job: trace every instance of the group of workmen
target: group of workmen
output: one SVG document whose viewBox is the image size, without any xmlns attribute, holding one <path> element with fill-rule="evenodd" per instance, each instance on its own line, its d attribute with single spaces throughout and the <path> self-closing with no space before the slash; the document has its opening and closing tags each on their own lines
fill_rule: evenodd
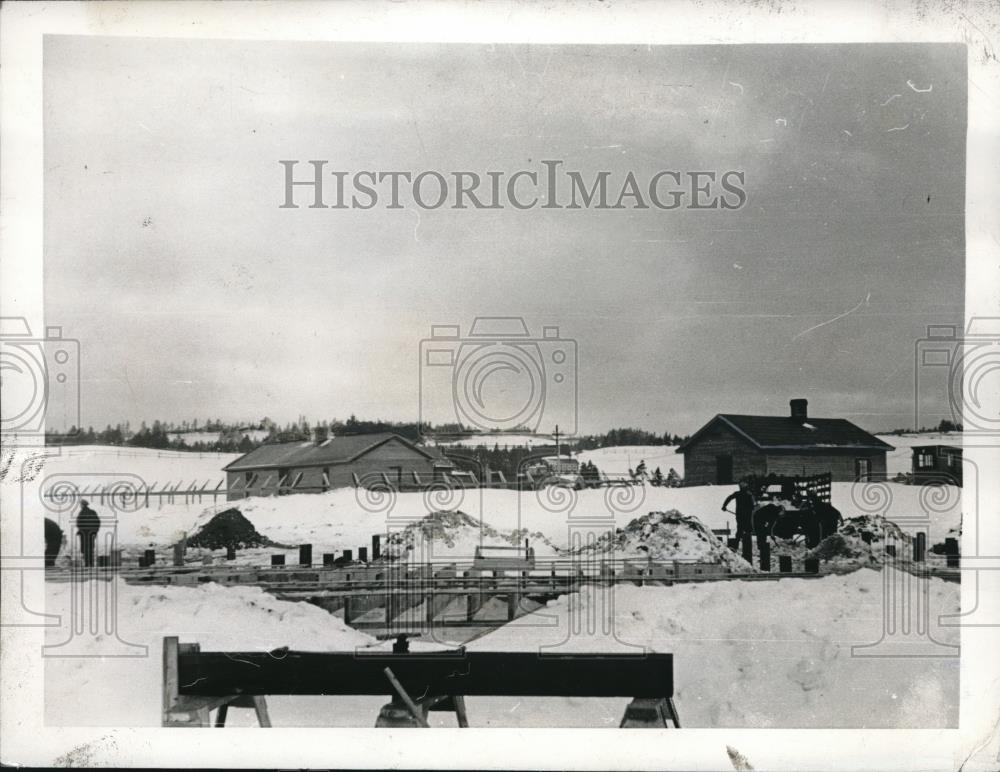
<svg viewBox="0 0 1000 772">
<path fill-rule="evenodd" d="M 85 567 L 93 567 L 95 560 L 97 536 L 101 526 L 101 519 L 94 510 L 90 508 L 88 500 L 81 500 L 79 512 L 76 519 L 77 533 L 80 545 L 80 550 Z M 55 521 L 45 517 L 45 565 L 49 567 L 55 566 L 56 560 L 62 548 L 64 532 Z"/>
<path fill-rule="evenodd" d="M 739 542 L 756 534 L 758 550 L 762 548 L 774 523 L 775 509 L 780 513 L 779 504 L 771 503 L 762 507 L 758 507 L 758 501 L 768 487 L 769 479 L 765 478 L 756 491 L 748 478 L 740 481 L 738 490 L 727 497 L 722 506 L 723 511 L 729 511 L 729 504 L 735 501 L 736 530 L 735 539 Z M 841 513 L 834 507 L 811 492 L 803 498 L 798 495 L 791 484 L 786 481 L 782 486 L 781 498 L 788 506 L 798 509 L 805 507 L 812 511 L 821 529 L 821 536 L 826 536 L 836 531 L 843 521 Z"/>
</svg>

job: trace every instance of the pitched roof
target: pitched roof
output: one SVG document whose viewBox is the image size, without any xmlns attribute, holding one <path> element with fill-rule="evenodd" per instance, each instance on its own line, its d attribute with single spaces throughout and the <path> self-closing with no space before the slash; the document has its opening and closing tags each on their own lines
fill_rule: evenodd
<svg viewBox="0 0 1000 772">
<path fill-rule="evenodd" d="M 315 466 L 348 462 L 391 440 L 397 440 L 414 451 L 430 459 L 448 462 L 443 456 L 416 445 L 394 433 L 384 432 L 372 434 L 338 436 L 319 443 L 311 441 L 298 441 L 263 445 L 247 453 L 224 467 L 224 471 L 239 471 L 265 468 Z"/>
<path fill-rule="evenodd" d="M 759 450 L 786 450 L 817 451 L 833 449 L 891 450 L 895 448 L 845 419 L 811 418 L 803 420 L 786 416 L 758 416 L 727 414 L 719 414 L 677 448 L 677 452 L 682 452 L 697 441 L 711 427 L 719 421 Z"/>
</svg>

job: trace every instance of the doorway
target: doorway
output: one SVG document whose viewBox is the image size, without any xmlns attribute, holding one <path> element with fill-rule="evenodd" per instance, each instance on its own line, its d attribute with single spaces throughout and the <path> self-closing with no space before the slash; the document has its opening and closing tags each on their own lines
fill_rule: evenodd
<svg viewBox="0 0 1000 772">
<path fill-rule="evenodd" d="M 731 454 L 716 455 L 716 484 L 723 485 L 733 484 L 733 458 Z"/>
</svg>

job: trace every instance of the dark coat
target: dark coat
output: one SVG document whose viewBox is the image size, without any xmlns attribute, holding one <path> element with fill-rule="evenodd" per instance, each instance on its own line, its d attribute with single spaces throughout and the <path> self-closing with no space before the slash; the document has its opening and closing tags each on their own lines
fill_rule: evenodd
<svg viewBox="0 0 1000 772">
<path fill-rule="evenodd" d="M 87 506 L 83 506 L 77 518 L 76 523 L 78 530 L 83 531 L 96 531 L 100 529 L 101 523 L 100 519 L 96 512 Z"/>
<path fill-rule="evenodd" d="M 57 554 L 63 538 L 63 531 L 56 522 L 48 518 L 44 518 L 44 531 L 46 547 L 46 552 L 54 550 Z"/>
</svg>

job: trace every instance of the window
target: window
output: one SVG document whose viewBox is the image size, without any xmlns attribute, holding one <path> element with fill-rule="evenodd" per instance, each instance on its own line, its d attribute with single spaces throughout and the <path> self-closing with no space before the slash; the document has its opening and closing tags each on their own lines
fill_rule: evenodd
<svg viewBox="0 0 1000 772">
<path fill-rule="evenodd" d="M 956 464 L 955 454 L 947 451 L 944 455 L 945 462 L 949 468 L 953 468 Z"/>
<path fill-rule="evenodd" d="M 917 463 L 918 468 L 923 469 L 932 468 L 934 465 L 934 456 L 930 452 L 924 451 L 918 452 Z"/>
</svg>

